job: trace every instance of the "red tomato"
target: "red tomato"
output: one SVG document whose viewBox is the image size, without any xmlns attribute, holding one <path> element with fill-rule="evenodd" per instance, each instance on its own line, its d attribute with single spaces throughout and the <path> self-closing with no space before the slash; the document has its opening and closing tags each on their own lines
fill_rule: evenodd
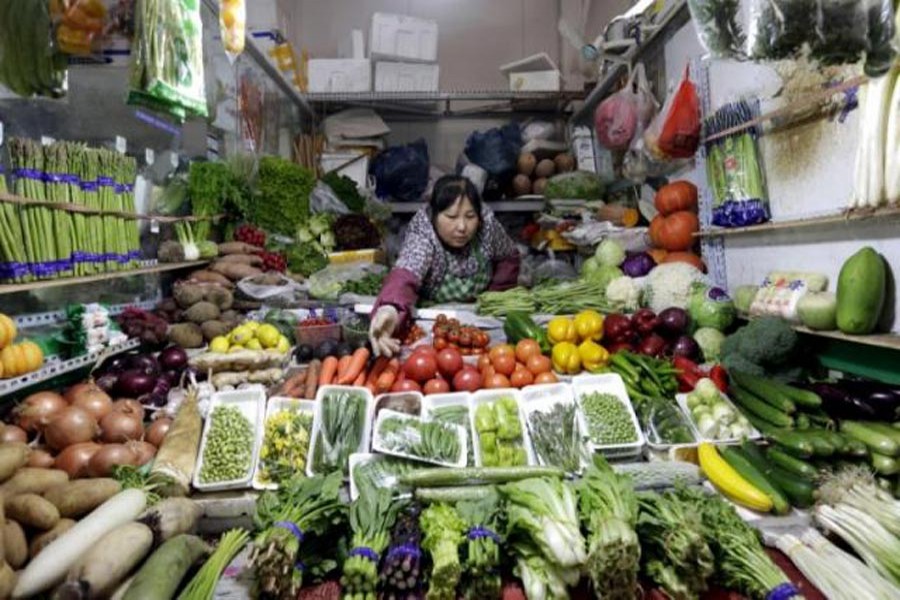
<svg viewBox="0 0 900 600">
<path fill-rule="evenodd" d="M 515 357 L 515 349 L 510 345 L 506 344 L 502 344 L 492 347 L 489 352 L 489 355 L 492 361 L 496 359 L 498 356 L 505 355 Z"/>
<path fill-rule="evenodd" d="M 435 349 L 439 351 L 447 348 L 448 344 L 447 340 L 443 337 L 436 337 L 433 341 L 433 345 Z"/>
<path fill-rule="evenodd" d="M 433 357 L 436 357 L 437 353 L 437 349 L 430 345 L 424 344 L 414 347 L 412 354 L 424 353 Z"/>
<path fill-rule="evenodd" d="M 510 382 L 513 387 L 522 388 L 533 383 L 534 379 L 533 375 L 526 369 L 522 369 L 514 372 L 510 379 Z"/>
<path fill-rule="evenodd" d="M 539 374 L 535 376 L 534 383 L 537 384 L 549 384 L 558 382 L 556 375 L 551 371 L 547 371 Z"/>
<path fill-rule="evenodd" d="M 450 348 L 445 348 L 438 353 L 436 358 L 439 371 L 446 377 L 450 378 L 463 368 L 463 361 L 461 353 L 458 350 Z"/>
<path fill-rule="evenodd" d="M 532 339 L 522 339 L 517 344 L 515 349 L 516 357 L 521 363 L 527 363 L 530 358 L 535 355 L 540 355 L 542 354 L 540 346 L 538 342 Z"/>
<path fill-rule="evenodd" d="M 550 358 L 542 355 L 537 355 L 531 357 L 526 364 L 527 369 L 534 375 L 538 375 L 542 373 L 550 372 L 552 369 L 552 364 Z"/>
<path fill-rule="evenodd" d="M 489 379 L 485 383 L 485 388 L 488 389 L 507 388 L 511 387 L 510 381 L 506 376 L 499 373 L 496 373 Z"/>
<path fill-rule="evenodd" d="M 474 367 L 466 366 L 453 377 L 453 389 L 457 391 L 463 391 L 474 392 L 482 387 L 482 376 Z"/>
<path fill-rule="evenodd" d="M 493 366 L 497 373 L 507 376 L 512 375 L 515 370 L 516 365 L 516 361 L 514 356 L 507 355 L 499 355 L 494 359 L 492 361 Z"/>
<path fill-rule="evenodd" d="M 400 392 L 412 392 L 410 391 L 420 392 L 422 391 L 420 385 L 416 382 L 410 379 L 403 379 L 395 382 L 390 391 L 393 393 Z"/>
<path fill-rule="evenodd" d="M 407 377 L 420 383 L 423 383 L 434 378 L 437 371 L 437 363 L 435 357 L 428 353 L 421 351 L 416 351 L 407 359 L 403 366 L 404 372 Z"/>
<path fill-rule="evenodd" d="M 478 370 L 483 370 L 486 366 L 491 366 L 491 361 L 489 355 L 485 354 L 481 354 L 478 359 L 477 366 Z"/>
<path fill-rule="evenodd" d="M 425 395 L 444 393 L 450 392 L 450 385 L 446 380 L 440 379 L 431 379 L 424 385 L 423 390 Z"/>
</svg>

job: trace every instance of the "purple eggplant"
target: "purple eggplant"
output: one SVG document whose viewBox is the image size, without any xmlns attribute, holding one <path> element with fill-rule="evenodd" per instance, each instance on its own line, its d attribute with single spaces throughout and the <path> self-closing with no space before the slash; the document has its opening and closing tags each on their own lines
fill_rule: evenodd
<svg viewBox="0 0 900 600">
<path fill-rule="evenodd" d="M 892 422 L 900 419 L 900 390 L 878 382 L 855 380 L 841 380 L 836 385 L 841 389 L 858 400 L 870 406 L 876 414 L 876 419 Z"/>
<path fill-rule="evenodd" d="M 866 420 L 878 419 L 876 411 L 868 404 L 834 383 L 814 383 L 803 386 L 822 397 L 822 407 L 832 418 L 857 420 Z"/>
</svg>

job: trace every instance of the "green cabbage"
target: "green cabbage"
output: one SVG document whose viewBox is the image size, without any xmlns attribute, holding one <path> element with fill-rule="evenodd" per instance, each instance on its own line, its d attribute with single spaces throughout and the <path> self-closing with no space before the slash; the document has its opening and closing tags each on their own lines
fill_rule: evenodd
<svg viewBox="0 0 900 600">
<path fill-rule="evenodd" d="M 544 197 L 550 199 L 564 199 L 597 200 L 602 198 L 604 191 L 603 181 L 595 174 L 584 171 L 576 171 L 557 175 L 550 178 L 544 192 Z"/>
<path fill-rule="evenodd" d="M 733 301 L 722 289 L 714 287 L 707 287 L 701 284 L 695 284 L 689 301 L 688 310 L 694 324 L 699 328 L 710 327 L 722 331 L 728 328 L 733 322 L 736 315 L 736 311 Z"/>
<path fill-rule="evenodd" d="M 610 282 L 625 275 L 617 266 L 609 265 L 601 265 L 594 256 L 586 260 L 582 267 L 581 274 L 582 278 L 592 282 L 596 282 L 604 291 Z"/>
<path fill-rule="evenodd" d="M 836 320 L 837 303 L 835 294 L 826 292 L 814 293 L 810 292 L 802 296 L 797 303 L 797 313 L 802 323 L 811 330 L 830 331 L 837 329 Z"/>
<path fill-rule="evenodd" d="M 596 258 L 601 265 L 619 266 L 624 262 L 626 255 L 624 248 L 617 242 L 611 239 L 605 239 L 598 247 L 595 254 Z"/>
<path fill-rule="evenodd" d="M 719 330 L 709 327 L 702 327 L 692 334 L 694 339 L 700 347 L 706 362 L 715 362 L 719 360 L 721 351 L 721 346 L 725 339 L 724 334 Z"/>
</svg>

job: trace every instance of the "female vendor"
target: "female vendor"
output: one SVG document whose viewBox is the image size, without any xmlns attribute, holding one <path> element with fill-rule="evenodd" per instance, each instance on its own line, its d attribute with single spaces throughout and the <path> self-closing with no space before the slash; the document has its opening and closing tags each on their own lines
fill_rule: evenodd
<svg viewBox="0 0 900 600">
<path fill-rule="evenodd" d="M 377 355 L 391 356 L 399 352 L 400 344 L 395 335 L 409 324 L 413 308 L 419 296 L 436 303 L 471 302 L 484 290 L 503 290 L 516 286 L 519 274 L 520 258 L 515 245 L 489 207 L 484 205 L 474 185 L 466 178 L 452 175 L 443 177 L 435 183 L 430 202 L 416 213 L 410 223 L 397 262 L 386 278 L 373 310 L 369 334 L 373 352 Z"/>
</svg>

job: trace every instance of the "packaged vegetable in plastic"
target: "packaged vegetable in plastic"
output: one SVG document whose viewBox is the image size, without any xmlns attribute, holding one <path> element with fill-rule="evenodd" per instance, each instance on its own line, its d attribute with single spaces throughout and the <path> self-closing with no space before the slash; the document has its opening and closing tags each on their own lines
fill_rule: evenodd
<svg viewBox="0 0 900 600">
<path fill-rule="evenodd" d="M 699 98 L 695 86 L 690 80 L 689 66 L 686 65 L 682 79 L 675 92 L 667 100 L 662 110 L 654 119 L 643 136 L 646 148 L 650 155 L 658 159 L 692 158 L 699 144 L 700 134 L 700 109 Z"/>
<path fill-rule="evenodd" d="M 96 44 L 102 37 L 107 16 L 107 9 L 103 0 L 75 0 L 68 2 L 51 2 L 50 7 L 52 19 L 57 24 L 55 38 L 59 50 L 67 54 L 84 56 L 92 53 Z"/>
<path fill-rule="evenodd" d="M 244 0 L 221 0 L 219 18 L 220 30 L 226 54 L 232 63 L 243 52 L 245 44 L 246 16 L 246 9 Z"/>
<path fill-rule="evenodd" d="M 635 136 L 640 133 L 654 115 L 658 107 L 655 99 L 650 91 L 642 63 L 638 64 L 624 87 L 603 101 L 595 110 L 594 123 L 599 142 L 609 150 L 623 150 L 628 148 Z"/>
<path fill-rule="evenodd" d="M 605 186 L 596 174 L 583 171 L 575 171 L 554 176 L 549 180 L 544 191 L 545 198 L 552 199 L 571 199 L 594 200 L 601 199 L 603 195 Z"/>
<path fill-rule="evenodd" d="M 744 54 L 744 48 L 746 37 L 738 20 L 740 9 L 740 0 L 687 0 L 692 20 L 702 45 L 712 57 L 721 58 L 742 58 Z"/>
<path fill-rule="evenodd" d="M 751 0 L 748 48 L 750 56 L 755 59 L 765 59 L 774 60 L 790 58 L 798 54 L 805 43 L 812 43 L 815 35 L 817 8 L 817 0 Z"/>
<path fill-rule="evenodd" d="M 823 64 L 828 65 L 855 63 L 869 49 L 869 0 L 817 0 L 815 31 L 811 55 Z"/>
</svg>

